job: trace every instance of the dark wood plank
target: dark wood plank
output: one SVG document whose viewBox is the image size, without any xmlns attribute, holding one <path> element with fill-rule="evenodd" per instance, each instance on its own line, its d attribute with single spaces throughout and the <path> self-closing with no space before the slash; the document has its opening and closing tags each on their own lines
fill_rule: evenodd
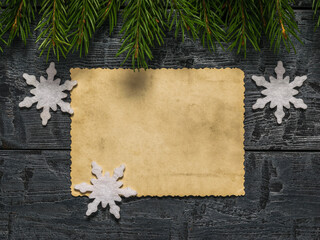
<svg viewBox="0 0 320 240">
<path fill-rule="evenodd" d="M 295 2 L 294 0 L 293 8 L 311 8 L 312 6 L 313 0 L 296 0 Z"/>
<path fill-rule="evenodd" d="M 313 24 L 313 12 L 309 10 L 297 10 L 297 20 L 301 29 L 301 35 L 304 45 L 297 44 L 297 53 L 281 51 L 278 55 L 269 50 L 267 42 L 263 40 L 261 52 L 256 52 L 249 48 L 246 60 L 233 52 L 225 52 L 219 49 L 214 53 L 210 53 L 198 43 L 187 39 L 184 43 L 174 40 L 172 34 L 167 38 L 163 46 L 154 50 L 155 60 L 149 64 L 151 68 L 170 68 L 237 67 L 242 69 L 246 74 L 245 83 L 246 91 L 245 105 L 246 109 L 245 118 L 245 148 L 249 150 L 264 149 L 305 149 L 320 150 L 320 125 L 318 120 L 320 115 L 320 69 L 318 65 L 320 61 L 320 46 L 318 42 L 320 38 L 320 30 L 314 31 Z M 21 109 L 17 106 L 26 96 L 30 96 L 29 92 L 32 87 L 27 86 L 22 76 L 24 72 L 38 76 L 44 75 L 48 64 L 43 57 L 38 57 L 38 44 L 34 44 L 35 36 L 28 40 L 27 48 L 17 40 L 10 49 L 6 49 L 5 54 L 0 56 L 0 149 L 70 149 L 70 119 L 68 114 L 62 114 L 59 109 L 53 116 L 46 127 L 41 126 L 40 112 L 34 106 L 30 109 Z M 266 109 L 253 111 L 252 106 L 261 95 L 261 89 L 256 86 L 251 79 L 251 75 L 274 75 L 274 69 L 278 60 L 283 60 L 288 74 L 292 78 L 299 75 L 308 75 L 308 80 L 300 89 L 299 97 L 303 99 L 308 106 L 308 110 L 294 109 L 285 110 L 286 114 L 282 125 L 277 124 L 272 110 L 267 105 Z M 124 57 L 116 58 L 115 55 L 120 46 L 120 36 L 117 29 L 116 33 L 110 37 L 106 36 L 103 29 L 96 35 L 92 43 L 89 55 L 85 58 L 79 58 L 76 54 L 72 55 L 66 60 L 62 59 L 57 65 L 58 75 L 63 81 L 70 78 L 69 73 L 71 67 L 96 68 L 100 67 L 107 68 L 119 68 Z M 130 68 L 130 63 L 126 63 L 124 67 Z"/>
<path fill-rule="evenodd" d="M 258 152 L 247 152 L 245 164 L 245 183 L 246 195 L 241 197 L 191 197 L 135 198 L 125 199 L 121 204 L 121 219 L 117 222 L 106 209 L 101 209 L 90 218 L 85 217 L 85 211 L 90 200 L 85 197 L 72 197 L 70 193 L 70 160 L 69 151 L 2 151 L 0 153 L 0 189 L 1 193 L 0 206 L 0 236 L 12 239 L 37 239 L 41 238 L 54 239 L 109 239 L 318 239 L 320 235 L 320 174 L 320 153 Z"/>
</svg>

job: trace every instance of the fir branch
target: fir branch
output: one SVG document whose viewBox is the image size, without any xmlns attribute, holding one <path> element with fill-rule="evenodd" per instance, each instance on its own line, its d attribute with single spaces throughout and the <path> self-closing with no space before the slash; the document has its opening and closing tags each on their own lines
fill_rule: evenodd
<svg viewBox="0 0 320 240">
<path fill-rule="evenodd" d="M 312 7 L 314 10 L 314 15 L 315 17 L 319 8 L 320 10 L 320 0 L 313 0 Z M 320 25 L 320 15 L 319 15 L 316 25 L 316 27 L 319 27 Z"/>
<path fill-rule="evenodd" d="M 196 0 L 195 4 L 199 13 L 200 18 L 203 24 L 199 25 L 197 31 L 199 32 L 197 33 L 202 34 L 201 40 L 204 47 L 206 44 L 208 48 L 214 50 L 215 46 L 214 42 L 217 41 L 222 47 L 221 42 L 226 42 L 225 36 L 225 32 L 223 28 L 224 23 L 221 18 L 223 14 L 222 7 L 222 2 L 219 0 L 215 1 L 207 0 Z"/>
<path fill-rule="evenodd" d="M 294 12 L 291 6 L 293 2 L 292 0 L 265 0 L 266 12 L 267 17 L 268 21 L 266 29 L 266 33 L 269 39 L 271 48 L 272 48 L 276 51 L 278 51 L 282 43 L 284 44 L 288 52 L 292 47 L 295 52 L 294 43 L 291 40 L 291 36 L 297 39 L 301 43 L 302 43 L 298 35 L 299 29 L 298 31 L 298 26 L 295 20 Z"/>
<path fill-rule="evenodd" d="M 118 12 L 120 8 L 121 3 L 120 0 L 103 0 L 100 4 L 100 10 L 98 14 L 99 15 L 98 20 L 97 28 L 98 26 L 98 28 L 102 26 L 105 21 L 108 20 L 109 26 L 109 33 L 110 35 L 113 31 L 113 30 L 117 23 Z"/>
<path fill-rule="evenodd" d="M 296 39 L 301 42 L 298 36 L 298 26 L 295 20 L 295 14 L 292 8 L 293 0 L 165 0 L 72 0 L 68 1 L 62 0 L 42 0 L 42 5 L 40 13 L 40 20 L 36 28 L 39 32 L 36 42 L 40 42 L 41 55 L 47 50 L 47 60 L 52 50 L 59 60 L 61 53 L 65 58 L 68 51 L 79 51 L 81 56 L 83 52 L 88 55 L 90 40 L 97 28 L 101 27 L 105 22 L 109 22 L 109 34 L 112 33 L 117 23 L 119 9 L 122 3 L 125 7 L 123 11 L 124 21 L 121 31 L 123 35 L 121 46 L 117 56 L 126 52 L 125 61 L 131 57 L 133 68 L 147 68 L 147 61 L 153 59 L 152 49 L 156 44 L 163 45 L 164 29 L 169 30 L 174 29 L 175 38 L 182 37 L 182 42 L 187 34 L 194 39 L 200 39 L 203 45 L 211 50 L 215 50 L 215 43 L 230 43 L 229 49 L 237 48 L 237 53 L 244 52 L 245 57 L 247 47 L 250 43 L 256 51 L 258 50 L 262 32 L 267 35 L 271 47 L 276 51 L 283 45 L 289 50 L 294 47 L 292 40 Z M 5 5 L 0 14 L 0 42 L 10 45 L 16 37 L 21 38 L 25 44 L 30 33 L 30 26 L 36 12 L 36 0 L 5 0 Z M 315 17 L 320 7 L 320 0 L 313 0 L 313 6 Z M 318 17 L 316 26 L 320 27 L 320 17 Z"/>
<path fill-rule="evenodd" d="M 66 16 L 67 15 L 66 11 L 65 0 L 44 0 L 41 7 L 40 14 L 42 14 L 41 19 L 36 28 L 36 31 L 38 28 L 41 32 L 37 38 L 36 42 L 41 41 L 39 48 L 41 51 L 40 56 L 47 50 L 47 60 L 48 60 L 51 50 L 53 51 L 54 55 L 56 55 L 59 61 L 60 53 L 66 58 L 67 46 L 69 45 L 67 37 L 67 32 L 68 32 Z"/>
<path fill-rule="evenodd" d="M 227 34 L 228 41 L 231 42 L 229 49 L 237 48 L 237 53 L 241 53 L 241 49 L 244 53 L 245 58 L 248 41 L 253 46 L 255 50 L 260 50 L 259 46 L 261 35 L 261 28 L 260 19 L 258 15 L 259 11 L 253 0 L 232 0 L 228 2 L 228 6 L 231 10 L 227 12 L 226 22 L 228 27 Z"/>
<path fill-rule="evenodd" d="M 262 2 L 262 0 L 259 0 L 260 13 L 261 15 L 260 16 L 262 20 L 263 26 L 263 28 L 265 28 L 267 24 L 266 25 L 266 21 L 264 15 L 265 14 L 264 9 Z"/>
<path fill-rule="evenodd" d="M 154 42 L 156 41 L 160 46 L 164 43 L 163 38 L 164 34 L 163 29 L 163 20 L 164 6 L 161 0 L 126 0 L 126 6 L 124 10 L 124 22 L 121 31 L 123 34 L 123 40 L 122 45 L 117 55 L 118 56 L 125 52 L 127 53 L 124 62 L 131 56 L 133 69 L 138 68 L 142 68 L 146 69 L 148 67 L 147 63 L 147 59 L 153 60 L 151 48 L 155 46 Z"/>
<path fill-rule="evenodd" d="M 69 26 L 71 26 L 71 32 L 69 36 L 71 37 L 70 44 L 70 50 L 75 51 L 75 50 L 79 51 L 81 58 L 83 50 L 86 56 L 89 51 L 90 38 L 92 37 L 95 31 L 98 18 L 98 13 L 100 5 L 99 0 L 71 0 L 69 12 Z"/>
<path fill-rule="evenodd" d="M 0 21 L 2 26 L 1 37 L 6 34 L 8 38 L 6 42 L 9 45 L 10 45 L 16 36 L 20 37 L 25 45 L 27 39 L 31 32 L 30 28 L 30 24 L 32 20 L 34 20 L 35 16 L 36 6 L 36 1 L 34 0 L 26 1 L 28 0 L 8 0 L 5 2 L 6 6 L 3 10 L 0 17 Z M 3 39 L 2 42 L 5 42 Z"/>
<path fill-rule="evenodd" d="M 169 32 L 175 27 L 175 38 L 177 38 L 179 33 L 181 33 L 182 41 L 184 41 L 185 35 L 185 31 L 195 39 L 198 38 L 198 35 L 196 26 L 200 26 L 204 24 L 203 23 L 198 15 L 196 6 L 194 6 L 193 1 L 187 0 L 167 0 L 167 5 L 165 15 L 167 19 L 169 27 Z"/>
</svg>

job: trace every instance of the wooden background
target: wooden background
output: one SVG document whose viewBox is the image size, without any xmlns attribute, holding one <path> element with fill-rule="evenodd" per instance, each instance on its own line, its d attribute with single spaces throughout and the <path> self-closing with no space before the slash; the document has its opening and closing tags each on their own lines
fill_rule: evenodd
<svg viewBox="0 0 320 240">
<path fill-rule="evenodd" d="M 249 48 L 246 60 L 233 52 L 224 52 L 220 49 L 214 53 L 210 53 L 197 42 L 186 39 L 184 43 L 174 40 L 172 32 L 166 39 L 163 46 L 154 50 L 155 60 L 150 64 L 150 68 L 171 68 L 234 67 L 241 68 L 245 73 L 245 133 L 245 197 L 172 197 L 154 198 L 149 197 L 124 199 L 121 205 L 121 220 L 115 220 L 106 209 L 101 209 L 91 217 L 84 216 L 90 199 L 71 197 L 70 190 L 70 117 L 59 110 L 54 114 L 46 127 L 41 126 L 40 111 L 34 107 L 21 109 L 17 106 L 26 96 L 30 96 L 30 88 L 22 77 L 24 72 L 38 76 L 44 75 L 49 64 L 39 54 L 34 34 L 25 46 L 19 41 L 14 42 L 13 46 L 0 55 L 0 239 L 269 239 L 320 239 L 320 29 L 314 31 L 315 23 L 310 1 L 296 1 L 295 10 L 304 45 L 297 44 L 297 53 L 288 53 L 284 50 L 277 54 L 270 51 L 267 41 L 263 40 L 261 52 L 256 52 Z M 281 125 L 277 124 L 272 110 L 268 106 L 262 110 L 252 110 L 252 106 L 261 95 L 260 90 L 251 79 L 251 75 L 275 76 L 274 69 L 278 60 L 282 60 L 289 76 L 308 75 L 308 79 L 300 89 L 299 97 L 308 105 L 308 110 L 289 108 Z M 106 36 L 103 30 L 96 34 L 91 46 L 89 55 L 85 58 L 79 58 L 76 54 L 56 63 L 58 75 L 63 81 L 70 78 L 69 69 L 73 67 L 101 68 L 119 68 L 123 58 L 116 58 L 115 55 L 120 46 L 119 28 L 110 38 Z M 129 62 L 123 67 L 131 67 Z"/>
</svg>

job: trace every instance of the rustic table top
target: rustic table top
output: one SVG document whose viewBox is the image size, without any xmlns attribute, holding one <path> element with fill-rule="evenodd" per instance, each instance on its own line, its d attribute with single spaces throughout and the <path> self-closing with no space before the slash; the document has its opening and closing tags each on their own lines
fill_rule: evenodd
<svg viewBox="0 0 320 240">
<path fill-rule="evenodd" d="M 309 1 L 298 1 L 295 10 L 304 46 L 296 42 L 296 53 L 283 50 L 276 54 L 269 50 L 268 42 L 264 39 L 260 53 L 249 48 L 246 59 L 232 52 L 225 52 L 219 49 L 212 54 L 199 43 L 186 39 L 184 43 L 174 40 L 173 33 L 166 38 L 164 46 L 154 49 L 155 60 L 149 64 L 151 68 L 213 68 L 236 67 L 245 71 L 245 187 L 246 195 L 241 197 L 148 197 L 124 199 L 121 205 L 121 219 L 117 220 L 105 209 L 101 209 L 90 217 L 86 217 L 85 213 L 89 199 L 72 197 L 70 193 L 70 116 L 58 110 L 52 117 L 46 127 L 41 126 L 40 111 L 33 107 L 20 109 L 18 105 L 33 87 L 28 86 L 22 76 L 24 72 L 38 76 L 44 75 L 48 65 L 44 57 L 39 57 L 38 44 L 34 44 L 36 36 L 30 37 L 26 46 L 18 40 L 0 56 L 0 239 L 257 239 L 320 239 L 320 29 L 314 31 L 313 12 Z M 282 60 L 291 79 L 295 76 L 308 75 L 298 95 L 309 107 L 305 110 L 290 108 L 286 113 L 282 125 L 278 125 L 270 107 L 260 110 L 252 110 L 252 106 L 261 95 L 261 89 L 251 79 L 251 75 L 275 76 L 274 69 L 278 60 Z M 98 32 L 92 42 L 89 55 L 82 59 L 75 54 L 56 62 L 57 76 L 64 80 L 70 79 L 70 67 L 95 68 L 119 68 L 123 59 L 114 57 L 120 46 L 120 36 L 118 28 L 116 33 L 110 37 L 105 35 L 105 31 Z M 130 62 L 122 67 L 130 67 Z"/>
</svg>

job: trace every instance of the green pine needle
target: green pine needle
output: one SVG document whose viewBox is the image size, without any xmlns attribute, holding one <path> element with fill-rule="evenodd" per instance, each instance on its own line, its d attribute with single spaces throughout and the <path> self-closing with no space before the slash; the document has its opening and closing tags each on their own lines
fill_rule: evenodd
<svg viewBox="0 0 320 240">
<path fill-rule="evenodd" d="M 252 46 L 255 50 L 259 51 L 262 34 L 266 35 L 273 50 L 278 51 L 283 46 L 289 51 L 294 48 L 297 41 L 302 42 L 299 36 L 299 31 L 292 5 L 295 0 L 67 0 L 42 0 L 39 15 L 40 20 L 36 28 L 38 35 L 36 40 L 39 44 L 40 55 L 47 51 L 47 60 L 52 52 L 59 61 L 60 55 L 66 57 L 69 52 L 78 51 L 80 56 L 88 54 L 90 42 L 96 30 L 107 23 L 109 35 L 113 33 L 119 18 L 118 13 L 123 6 L 122 14 L 124 21 L 121 27 L 122 44 L 116 56 L 126 54 L 123 63 L 129 60 L 132 64 L 133 69 L 148 68 L 148 62 L 153 59 L 152 49 L 157 45 L 161 46 L 164 42 L 165 33 L 172 30 L 176 39 L 179 38 L 183 42 L 186 37 L 190 37 L 194 40 L 200 40 L 203 46 L 213 51 L 218 43 L 222 48 L 228 43 L 228 49 L 235 49 L 238 54 L 243 53 L 245 57 L 248 46 Z M 0 52 L 4 45 L 10 45 L 17 38 L 21 39 L 25 45 L 32 31 L 31 26 L 37 12 L 37 0 L 6 0 L 0 2 L 0 43 Z M 320 0 L 313 0 L 312 6 L 315 18 L 317 15 L 316 27 L 320 27 L 320 17 L 318 13 L 320 6 Z"/>
<path fill-rule="evenodd" d="M 41 16 L 41 19 L 36 28 L 40 33 L 37 38 L 36 42 L 41 42 L 39 48 L 41 56 L 47 50 L 47 61 L 51 51 L 56 55 L 58 60 L 59 60 L 61 54 L 66 58 L 67 48 L 69 45 L 67 37 L 68 28 L 67 27 L 67 18 L 66 20 L 67 13 L 65 4 L 65 0 L 43 0 L 42 5 L 40 12 Z"/>
<path fill-rule="evenodd" d="M 100 6 L 100 2 L 97 0 L 71 0 L 68 15 L 69 13 L 69 21 L 68 21 L 70 28 L 71 32 L 69 36 L 71 38 L 70 43 L 70 50 L 75 51 L 75 50 L 79 51 L 81 58 L 83 50 L 86 56 L 89 51 L 90 40 L 95 32 L 98 18 L 98 13 Z"/>
<path fill-rule="evenodd" d="M 313 0 L 312 8 L 314 9 L 314 15 L 317 16 L 315 15 L 319 12 L 317 12 L 320 8 L 320 0 Z M 320 15 L 318 14 L 319 15 L 318 18 L 316 25 L 316 27 L 319 27 L 320 25 Z"/>
<path fill-rule="evenodd" d="M 226 8 L 226 20 L 228 28 L 227 31 L 227 40 L 231 43 L 229 49 L 237 48 L 237 53 L 244 52 L 244 56 L 246 57 L 246 51 L 248 43 L 252 45 L 255 50 L 259 51 L 260 49 L 261 27 L 261 23 L 259 15 L 259 11 L 256 5 L 253 0 L 229 0 L 225 6 Z"/>
<path fill-rule="evenodd" d="M 290 37 L 297 39 L 301 44 L 302 42 L 298 36 L 299 31 L 298 26 L 295 20 L 295 15 L 291 5 L 294 2 L 291 0 L 264 0 L 264 4 L 266 7 L 266 17 L 267 19 L 266 34 L 269 39 L 271 48 L 278 52 L 282 43 L 289 52 L 291 48 L 295 51 L 295 47 Z"/>
<path fill-rule="evenodd" d="M 98 14 L 99 15 L 98 20 L 97 28 L 98 26 L 98 28 L 102 26 L 104 22 L 108 20 L 109 26 L 109 34 L 111 34 L 112 33 L 114 28 L 117 24 L 117 22 L 118 12 L 120 8 L 121 2 L 120 0 L 103 0 L 100 4 L 100 10 Z"/>
<path fill-rule="evenodd" d="M 0 37 L 2 42 L 10 45 L 16 37 L 21 38 L 25 45 L 27 40 L 27 39 L 31 32 L 30 28 L 30 24 L 32 20 L 34 20 L 35 16 L 36 6 L 36 0 L 8 0 L 5 2 L 5 6 L 0 16 L 1 35 Z M 2 37 L 6 34 L 7 40 L 5 41 Z"/>
<path fill-rule="evenodd" d="M 224 23 L 221 18 L 223 14 L 222 6 L 222 2 L 219 0 L 215 1 L 207 0 L 196 0 L 195 5 L 199 14 L 202 24 L 198 25 L 197 32 L 202 35 L 201 39 L 203 46 L 207 46 L 208 50 L 215 50 L 215 42 L 218 42 L 222 47 L 221 43 L 226 41 L 226 33 L 224 29 L 223 30 Z"/>
<path fill-rule="evenodd" d="M 204 25 L 200 18 L 198 14 L 197 9 L 193 1 L 187 0 L 167 0 L 165 14 L 168 24 L 170 32 L 174 27 L 175 31 L 175 37 L 177 38 L 180 33 L 182 41 L 184 41 L 186 33 L 191 36 L 195 39 L 198 38 L 197 26 L 202 26 Z"/>
<path fill-rule="evenodd" d="M 122 45 L 117 55 L 118 56 L 123 53 L 127 53 L 124 62 L 128 59 L 131 58 L 133 69 L 138 68 L 148 68 L 147 59 L 152 60 L 153 56 L 151 48 L 157 43 L 159 45 L 163 44 L 164 31 L 163 30 L 163 20 L 164 6 L 161 0 L 127 0 L 123 15 L 124 21 L 121 31 L 123 34 Z"/>
</svg>

